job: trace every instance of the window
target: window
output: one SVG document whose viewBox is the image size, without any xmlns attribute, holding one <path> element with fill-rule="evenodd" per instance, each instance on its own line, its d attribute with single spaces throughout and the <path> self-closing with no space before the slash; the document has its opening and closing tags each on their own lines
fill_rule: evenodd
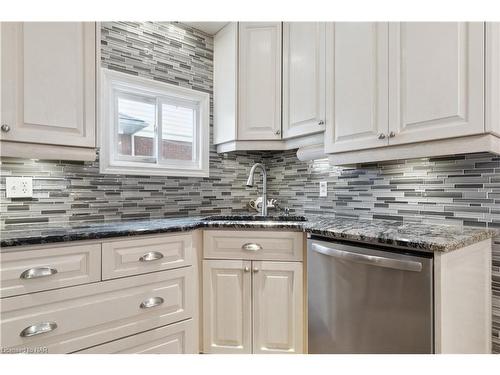
<svg viewBox="0 0 500 375">
<path fill-rule="evenodd" d="M 209 155 L 209 95 L 201 92 L 126 74 L 103 69 L 101 124 L 101 140 L 100 169 L 102 173 L 147 175 L 188 176 L 208 177 Z"/>
</svg>

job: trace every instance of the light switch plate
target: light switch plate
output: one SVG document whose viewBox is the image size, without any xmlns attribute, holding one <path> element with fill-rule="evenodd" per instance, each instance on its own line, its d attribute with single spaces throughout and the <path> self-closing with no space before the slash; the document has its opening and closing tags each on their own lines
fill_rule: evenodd
<svg viewBox="0 0 500 375">
<path fill-rule="evenodd" d="M 326 197 L 327 195 L 327 181 L 322 181 L 320 182 L 319 183 L 319 196 L 322 197 Z"/>
<path fill-rule="evenodd" d="M 32 181 L 32 177 L 6 177 L 6 197 L 9 198 L 32 197 L 33 195 Z"/>
</svg>

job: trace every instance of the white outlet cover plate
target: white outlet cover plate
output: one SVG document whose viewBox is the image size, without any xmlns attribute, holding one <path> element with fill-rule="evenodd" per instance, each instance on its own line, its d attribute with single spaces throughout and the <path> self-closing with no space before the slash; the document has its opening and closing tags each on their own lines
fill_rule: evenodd
<svg viewBox="0 0 500 375">
<path fill-rule="evenodd" d="M 10 198 L 33 197 L 33 192 L 32 177 L 6 177 L 6 197 Z"/>
<path fill-rule="evenodd" d="M 322 197 L 326 197 L 327 195 L 327 181 L 321 181 L 319 184 L 319 196 Z"/>
</svg>

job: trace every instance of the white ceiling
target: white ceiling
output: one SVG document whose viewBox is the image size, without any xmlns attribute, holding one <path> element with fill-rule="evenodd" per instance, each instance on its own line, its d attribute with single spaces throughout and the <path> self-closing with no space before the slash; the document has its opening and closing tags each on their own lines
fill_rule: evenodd
<svg viewBox="0 0 500 375">
<path fill-rule="evenodd" d="M 181 21 L 181 22 L 199 30 L 200 30 L 210 35 L 214 35 L 228 23 L 229 22 L 189 22 Z"/>
</svg>

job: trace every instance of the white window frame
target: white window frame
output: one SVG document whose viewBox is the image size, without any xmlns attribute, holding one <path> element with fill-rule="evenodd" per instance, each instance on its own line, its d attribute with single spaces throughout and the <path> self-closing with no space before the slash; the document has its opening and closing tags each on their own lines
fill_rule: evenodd
<svg viewBox="0 0 500 375">
<path fill-rule="evenodd" d="M 101 72 L 101 102 L 99 128 L 100 126 L 100 172 L 110 174 L 145 175 L 192 177 L 209 177 L 209 158 L 210 118 L 209 107 L 210 95 L 206 93 L 157 81 L 110 70 L 103 68 Z M 121 91 L 123 96 L 148 98 L 149 102 L 156 101 L 157 106 L 156 125 L 157 142 L 155 146 L 155 152 L 158 156 L 157 160 L 148 157 L 137 156 L 119 156 L 117 150 L 117 109 L 118 95 Z M 161 124 L 161 105 L 165 103 L 170 104 L 174 102 L 196 109 L 197 117 L 196 126 L 193 130 L 193 151 L 196 157 L 194 161 L 180 160 L 167 160 L 163 159 L 160 147 L 162 141 Z"/>
</svg>

